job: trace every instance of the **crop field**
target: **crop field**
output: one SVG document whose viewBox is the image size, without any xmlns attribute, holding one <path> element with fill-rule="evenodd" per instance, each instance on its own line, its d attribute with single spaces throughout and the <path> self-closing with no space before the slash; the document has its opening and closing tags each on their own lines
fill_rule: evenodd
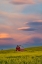
<svg viewBox="0 0 42 64">
<path fill-rule="evenodd" d="M 24 51 L 20 51 L 19 53 L 19 51 L 15 51 L 15 49 L 5 50 L 0 50 L 0 64 L 42 64 L 42 45 L 41 47 L 37 47 L 27 48 L 26 47 Z"/>
</svg>

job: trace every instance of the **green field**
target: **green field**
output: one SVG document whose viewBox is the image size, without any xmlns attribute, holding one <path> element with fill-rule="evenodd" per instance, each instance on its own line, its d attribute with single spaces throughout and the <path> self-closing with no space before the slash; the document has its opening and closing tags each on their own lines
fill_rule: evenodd
<svg viewBox="0 0 42 64">
<path fill-rule="evenodd" d="M 42 64 L 42 45 L 41 47 L 37 47 L 25 48 L 25 50 L 23 51 L 17 52 L 19 51 L 15 51 L 15 49 L 5 50 L 0 50 L 0 64 Z"/>
</svg>

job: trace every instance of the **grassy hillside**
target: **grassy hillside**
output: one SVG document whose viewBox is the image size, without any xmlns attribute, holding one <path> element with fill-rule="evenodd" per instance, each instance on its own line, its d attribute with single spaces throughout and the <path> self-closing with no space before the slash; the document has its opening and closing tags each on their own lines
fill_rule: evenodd
<svg viewBox="0 0 42 64">
<path fill-rule="evenodd" d="M 41 47 L 37 47 L 25 48 L 25 50 L 23 51 L 17 52 L 19 51 L 15 51 L 15 49 L 5 50 L 0 50 L 0 64 L 42 64 L 42 45 Z"/>
<path fill-rule="evenodd" d="M 42 51 L 42 46 L 38 46 L 40 47 L 34 47 L 24 48 L 24 51 L 32 52 L 37 51 Z M 9 49 L 7 50 L 0 50 L 0 54 L 3 53 L 15 53 L 17 51 L 14 49 Z"/>
<path fill-rule="evenodd" d="M 25 48 L 26 51 L 42 51 L 42 46 L 38 46 L 40 47 L 35 47 Z"/>
</svg>

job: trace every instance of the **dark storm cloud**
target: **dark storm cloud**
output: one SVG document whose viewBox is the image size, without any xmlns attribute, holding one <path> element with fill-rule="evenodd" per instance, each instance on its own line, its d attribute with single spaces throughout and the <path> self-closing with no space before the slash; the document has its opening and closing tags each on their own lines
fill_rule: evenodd
<svg viewBox="0 0 42 64">
<path fill-rule="evenodd" d="M 38 22 L 34 21 L 36 22 L 30 22 L 28 23 L 27 21 L 26 25 L 32 28 L 36 29 L 35 32 L 42 33 L 42 22 Z"/>
<path fill-rule="evenodd" d="M 31 46 L 42 46 L 42 38 L 36 37 L 33 38 L 29 40 L 31 40 L 29 43 L 27 39 L 27 42 L 24 44 L 22 44 L 26 47 Z"/>
<path fill-rule="evenodd" d="M 34 38 L 36 37 L 32 38 L 33 42 L 33 45 L 36 45 L 34 46 L 38 45 L 42 45 L 42 38 L 38 38 L 40 37 L 36 38 L 38 37 Z"/>
<path fill-rule="evenodd" d="M 41 26 L 42 24 L 42 22 L 30 22 L 25 25 L 28 25 L 37 26 Z"/>
<path fill-rule="evenodd" d="M 25 31 L 34 31 L 42 33 L 42 20 L 40 21 L 41 20 L 35 21 L 35 19 L 33 23 L 33 19 L 32 21 L 30 21 L 26 23 L 25 22 L 26 27 L 17 28 L 20 30 Z M 29 27 L 29 28 L 28 29 L 28 27 Z"/>
</svg>

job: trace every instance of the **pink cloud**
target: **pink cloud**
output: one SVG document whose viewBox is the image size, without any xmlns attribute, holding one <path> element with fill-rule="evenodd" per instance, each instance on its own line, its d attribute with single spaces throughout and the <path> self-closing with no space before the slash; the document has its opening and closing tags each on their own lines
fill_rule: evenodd
<svg viewBox="0 0 42 64">
<path fill-rule="evenodd" d="M 8 45 L 6 44 L 10 45 L 8 44 L 14 44 L 15 40 L 12 38 L 0 38 L 0 45 Z"/>
<path fill-rule="evenodd" d="M 16 4 L 34 4 L 34 0 L 11 0 L 11 3 Z"/>
<path fill-rule="evenodd" d="M 2 36 L 0 37 L 5 36 L 1 39 L 0 40 L 0 44 L 4 44 L 2 45 L 7 44 L 23 44 L 27 42 L 28 40 L 28 43 L 33 41 L 31 40 L 34 36 L 35 37 L 39 38 L 37 37 L 42 38 L 42 34 L 29 34 L 27 35 L 19 33 L 20 34 L 13 34 L 1 33 L 0 35 Z M 15 40 L 14 41 L 14 39 L 15 39 Z"/>
<path fill-rule="evenodd" d="M 12 38 L 10 34 L 6 33 L 0 33 L 0 45 L 8 45 L 6 44 L 10 45 L 8 44 L 14 44 L 15 40 L 16 39 Z"/>
<path fill-rule="evenodd" d="M 39 0 L 39 2 L 42 2 L 42 0 Z"/>
<path fill-rule="evenodd" d="M 9 2 L 9 0 L 0 0 L 0 4 L 8 4 Z"/>
<path fill-rule="evenodd" d="M 20 34 L 12 34 L 12 37 L 15 38 L 17 44 L 20 43 L 18 44 L 23 44 L 27 42 L 28 39 L 28 43 L 33 37 L 35 37 L 39 38 L 37 37 L 42 38 L 42 34 L 36 33 L 25 35 L 27 34 L 18 33 Z"/>
<path fill-rule="evenodd" d="M 11 31 L 11 26 L 9 26 L 2 24 L 4 25 L 0 24 L 0 33 L 10 33 Z"/>
<path fill-rule="evenodd" d="M 18 28 L 18 30 L 27 29 L 31 28 L 29 27 L 20 27 L 22 28 Z"/>
<path fill-rule="evenodd" d="M 26 16 L 25 14 L 18 14 L 18 13 L 8 13 L 8 12 L 0 11 L 0 15 L 2 17 L 10 19 L 10 22 L 15 23 L 17 27 L 17 25 L 21 25 L 22 26 L 22 22 L 24 23 L 24 22 L 26 22 L 26 21 L 30 22 L 29 20 L 34 20 L 34 21 L 37 20 L 37 21 L 42 22 L 41 18 L 42 16 L 41 15 L 37 15 L 37 14 L 31 14 L 29 15 L 27 14 Z M 13 43 L 20 43 L 21 44 L 21 43 L 25 43 L 28 40 L 29 42 L 30 38 L 32 38 L 32 37 L 37 37 L 37 36 L 42 38 L 42 35 L 41 34 L 36 34 L 36 33 L 34 33 L 32 35 L 28 33 L 28 35 L 25 34 L 25 33 L 22 34 L 22 33 L 16 33 L 15 30 L 13 30 L 14 27 L 10 27 L 10 26 L 2 26 L 2 25 L 0 25 L 0 29 L 3 30 L 2 28 L 5 28 L 5 31 L 4 32 L 9 33 L 11 37 L 16 39 L 16 42 Z M 24 28 L 24 29 L 27 29 L 28 27 L 22 27 L 22 29 Z M 20 20 L 22 20 L 21 22 Z M 21 29 L 21 28 L 18 28 Z M 6 31 L 6 30 L 8 30 Z M 20 42 L 22 42 L 20 43 Z M 13 21 L 12 21 L 13 20 Z M 8 22 L 8 21 L 7 22 Z M 3 32 L 3 31 L 2 32 Z"/>
<path fill-rule="evenodd" d="M 18 30 L 27 31 L 35 31 L 36 29 L 35 28 L 27 27 L 20 27 L 22 28 L 18 28 Z"/>
<path fill-rule="evenodd" d="M 9 34 L 5 33 L 0 33 L 0 38 L 6 38 L 10 37 Z"/>
<path fill-rule="evenodd" d="M 2 11 L 0 11 L 0 16 L 3 17 L 10 19 L 16 20 L 19 21 L 21 19 L 26 20 L 24 21 L 29 20 L 41 20 L 42 15 L 36 14 L 28 14 L 30 15 L 26 14 L 16 13 L 10 13 Z"/>
</svg>

